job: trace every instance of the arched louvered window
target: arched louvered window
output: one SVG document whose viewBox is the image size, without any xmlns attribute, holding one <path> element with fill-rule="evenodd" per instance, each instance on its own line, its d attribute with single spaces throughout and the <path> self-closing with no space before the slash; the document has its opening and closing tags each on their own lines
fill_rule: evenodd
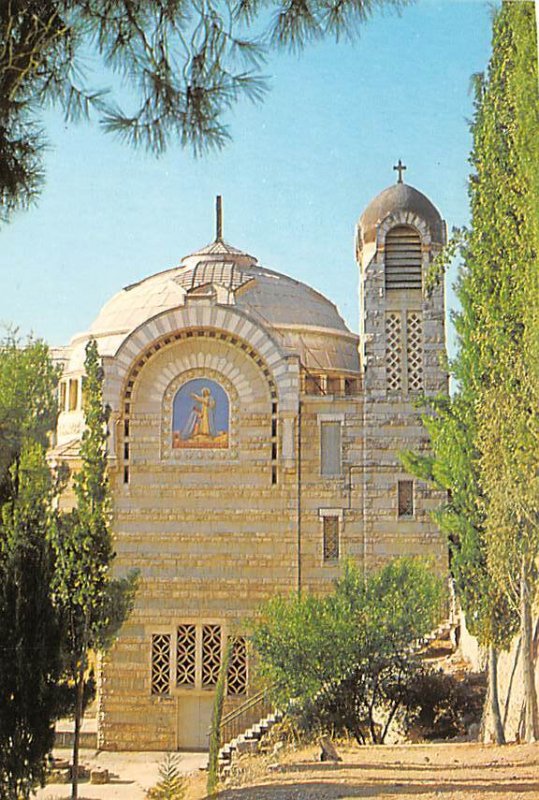
<svg viewBox="0 0 539 800">
<path fill-rule="evenodd" d="M 393 228 L 388 232 L 385 242 L 385 290 L 416 289 L 421 289 L 422 260 L 421 255 L 421 240 L 417 231 L 412 227 L 401 225 Z"/>
</svg>

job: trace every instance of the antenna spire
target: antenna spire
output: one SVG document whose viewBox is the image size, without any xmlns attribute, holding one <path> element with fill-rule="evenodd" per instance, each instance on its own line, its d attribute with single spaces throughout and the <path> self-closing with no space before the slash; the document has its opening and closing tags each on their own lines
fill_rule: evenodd
<svg viewBox="0 0 539 800">
<path fill-rule="evenodd" d="M 222 196 L 217 194 L 216 199 L 216 242 L 222 241 L 222 204 Z"/>
</svg>

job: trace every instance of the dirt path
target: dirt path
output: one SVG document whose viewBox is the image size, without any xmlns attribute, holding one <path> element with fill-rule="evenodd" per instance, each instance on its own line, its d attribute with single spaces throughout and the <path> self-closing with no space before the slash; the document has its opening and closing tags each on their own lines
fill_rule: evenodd
<svg viewBox="0 0 539 800">
<path fill-rule="evenodd" d="M 279 765 L 272 765 L 270 773 L 262 771 L 262 765 L 255 759 L 243 759 L 239 763 L 242 784 L 219 793 L 219 800 L 338 800 L 351 800 L 359 797 L 386 800 L 502 800 L 539 800 L 539 745 L 512 745 L 501 747 L 468 744 L 455 744 L 370 747 L 340 749 L 344 762 L 335 765 L 316 761 L 317 750 L 313 748 L 284 755 Z"/>
</svg>

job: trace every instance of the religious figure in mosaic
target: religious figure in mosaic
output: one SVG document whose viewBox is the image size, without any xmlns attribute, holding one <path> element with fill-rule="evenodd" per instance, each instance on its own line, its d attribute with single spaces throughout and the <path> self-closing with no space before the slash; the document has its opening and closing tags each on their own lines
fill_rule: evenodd
<svg viewBox="0 0 539 800">
<path fill-rule="evenodd" d="M 173 448 L 223 448 L 228 446 L 229 411 L 229 403 L 228 398 L 222 387 L 214 381 L 203 379 L 195 379 L 183 385 L 175 396 L 173 408 Z"/>
</svg>

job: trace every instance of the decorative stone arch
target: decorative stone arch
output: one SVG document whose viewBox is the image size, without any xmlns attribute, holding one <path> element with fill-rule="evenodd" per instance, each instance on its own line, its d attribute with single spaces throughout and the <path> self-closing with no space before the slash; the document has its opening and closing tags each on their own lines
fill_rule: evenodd
<svg viewBox="0 0 539 800">
<path fill-rule="evenodd" d="M 399 226 L 407 226 L 415 229 L 419 234 L 421 240 L 422 248 L 430 247 L 432 240 L 430 229 L 426 221 L 417 215 L 410 211 L 398 211 L 387 216 L 379 225 L 377 229 L 376 243 L 377 251 L 384 251 L 386 237 L 390 230 Z"/>
<path fill-rule="evenodd" d="M 145 362 L 163 348 L 181 339 L 196 336 L 224 339 L 238 347 L 253 361 L 271 388 L 271 394 L 275 396 L 282 411 L 296 414 L 299 394 L 299 366 L 283 352 L 272 335 L 243 312 L 235 308 L 227 308 L 209 303 L 197 303 L 161 313 L 143 323 L 125 339 L 112 359 L 106 359 L 105 365 L 106 375 L 105 400 L 115 410 L 121 413 L 126 409 L 121 407 L 129 400 L 130 382 L 135 378 Z"/>
<path fill-rule="evenodd" d="M 156 354 L 179 341 L 196 337 L 225 341 L 238 348 L 251 360 L 268 387 L 268 400 L 271 404 L 271 418 L 277 421 L 277 414 L 282 422 L 282 458 L 284 466 L 289 466 L 294 458 L 293 428 L 299 400 L 299 361 L 282 352 L 272 335 L 240 310 L 198 303 L 157 315 L 140 326 L 119 347 L 115 357 L 104 360 L 106 378 L 105 383 L 104 399 L 111 407 L 116 425 L 111 426 L 114 432 L 111 438 L 109 451 L 113 459 L 117 453 L 123 463 L 124 483 L 129 483 L 129 448 L 128 444 L 132 394 L 136 379 L 143 366 Z M 246 382 L 236 385 L 233 374 L 228 375 L 226 365 L 220 364 L 215 371 L 234 384 L 240 401 L 248 401 L 250 388 Z M 213 368 L 205 357 L 198 368 Z"/>
</svg>

